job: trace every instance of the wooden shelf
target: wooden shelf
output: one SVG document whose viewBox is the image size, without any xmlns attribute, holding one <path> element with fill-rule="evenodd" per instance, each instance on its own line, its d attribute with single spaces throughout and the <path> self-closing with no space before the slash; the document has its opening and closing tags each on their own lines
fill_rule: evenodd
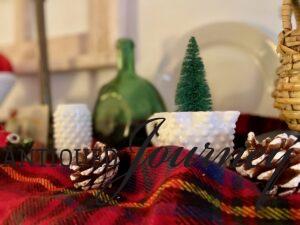
<svg viewBox="0 0 300 225">
<path fill-rule="evenodd" d="M 116 64 L 115 55 L 115 45 L 117 24 L 115 24 L 117 12 L 116 0 L 87 0 L 88 8 L 88 32 L 54 38 L 50 38 L 48 41 L 49 65 L 51 72 L 64 72 L 80 70 L 96 70 L 105 67 L 112 67 Z M 37 48 L 37 42 L 33 40 L 29 40 L 28 29 L 26 29 L 29 25 L 28 4 L 30 4 L 30 0 L 14 0 L 17 24 L 15 25 L 16 42 L 10 46 L 0 46 L 0 51 L 9 57 L 13 64 L 17 74 L 36 74 L 38 70 L 39 58 Z"/>
</svg>

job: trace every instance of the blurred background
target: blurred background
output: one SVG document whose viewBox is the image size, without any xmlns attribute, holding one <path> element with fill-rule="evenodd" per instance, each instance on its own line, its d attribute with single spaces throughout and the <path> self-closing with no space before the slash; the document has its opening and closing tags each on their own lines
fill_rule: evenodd
<svg viewBox="0 0 300 225">
<path fill-rule="evenodd" d="M 106 16 L 99 24 L 103 23 L 110 28 L 103 30 L 110 33 L 105 35 L 100 32 L 100 36 L 112 39 L 108 42 L 113 46 L 107 49 L 112 52 L 114 48 L 114 42 L 120 37 L 130 37 L 135 41 L 136 49 L 136 66 L 138 74 L 155 83 L 160 74 L 162 65 L 165 58 L 185 35 L 194 30 L 203 26 L 220 22 L 236 22 L 248 24 L 263 32 L 276 44 L 277 36 L 281 29 L 280 10 L 280 0 L 265 0 L 229 0 L 225 1 L 219 0 L 150 0 L 102 0 L 100 6 L 96 11 L 99 17 Z M 99 88 L 116 74 L 116 70 L 113 65 L 114 59 L 113 55 L 111 61 L 97 70 L 65 71 L 54 71 L 51 75 L 51 84 L 54 107 L 59 103 L 86 102 L 92 111 Z M 76 36 L 88 32 L 91 13 L 90 3 L 94 0 L 46 0 L 46 26 L 48 39 L 55 39 L 63 37 Z M 19 42 L 22 36 L 23 40 L 36 39 L 34 10 L 32 0 L 0 0 L 0 50 Z M 12 108 L 39 103 L 39 82 L 35 72 L 27 74 L 22 74 L 22 67 L 26 69 L 29 55 L 15 60 L 18 64 L 13 66 L 20 71 L 16 84 L 0 107 L 0 119 L 5 119 Z M 58 56 L 68 50 L 63 47 L 54 54 Z M 179 55 L 173 57 L 184 57 Z"/>
</svg>

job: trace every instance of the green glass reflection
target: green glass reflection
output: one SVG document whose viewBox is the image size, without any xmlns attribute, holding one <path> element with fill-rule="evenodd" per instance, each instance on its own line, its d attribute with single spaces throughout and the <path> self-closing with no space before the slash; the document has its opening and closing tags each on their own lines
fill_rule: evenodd
<svg viewBox="0 0 300 225">
<path fill-rule="evenodd" d="M 161 97 L 158 92 L 150 82 L 137 75 L 135 71 L 134 52 L 134 44 L 132 40 L 128 39 L 120 39 L 117 44 L 117 56 L 118 72 L 116 78 L 107 84 L 100 90 L 94 111 L 93 117 L 94 133 L 95 137 L 107 143 L 115 146 L 122 145 L 128 145 L 127 139 L 130 133 L 136 126 L 150 117 L 153 113 L 165 111 L 166 109 Z"/>
</svg>

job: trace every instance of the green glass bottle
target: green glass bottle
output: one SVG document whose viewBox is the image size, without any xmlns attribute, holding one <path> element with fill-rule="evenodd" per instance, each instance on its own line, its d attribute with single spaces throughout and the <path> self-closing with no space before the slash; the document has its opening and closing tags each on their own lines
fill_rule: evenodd
<svg viewBox="0 0 300 225">
<path fill-rule="evenodd" d="M 116 146 L 128 146 L 128 138 L 131 132 L 135 127 L 149 118 L 153 113 L 166 111 L 166 109 L 161 97 L 158 92 L 151 83 L 137 75 L 135 71 L 134 54 L 134 44 L 132 40 L 128 39 L 119 39 L 117 45 L 117 56 L 118 72 L 116 78 L 107 84 L 100 90 L 93 114 L 93 119 L 94 133 L 95 137 L 108 144 Z M 145 132 L 137 137 L 134 144 L 140 144 L 145 136 Z"/>
</svg>

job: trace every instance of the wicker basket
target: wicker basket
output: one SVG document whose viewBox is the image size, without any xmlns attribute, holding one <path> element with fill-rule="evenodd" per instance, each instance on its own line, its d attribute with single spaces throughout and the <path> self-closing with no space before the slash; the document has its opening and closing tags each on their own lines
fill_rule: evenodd
<svg viewBox="0 0 300 225">
<path fill-rule="evenodd" d="M 280 117 L 288 124 L 289 128 L 293 130 L 300 131 L 300 28 L 297 26 L 300 25 L 300 7 L 298 1 L 288 0 L 283 0 L 282 11 L 282 17 L 283 31 L 279 35 L 279 41 L 277 51 L 280 55 L 280 60 L 281 66 L 278 68 L 277 73 L 278 77 L 276 81 L 275 88 L 273 95 L 275 100 L 274 107 L 280 109 L 281 113 Z M 296 19 L 297 28 L 293 30 L 292 18 L 292 13 Z"/>
</svg>

